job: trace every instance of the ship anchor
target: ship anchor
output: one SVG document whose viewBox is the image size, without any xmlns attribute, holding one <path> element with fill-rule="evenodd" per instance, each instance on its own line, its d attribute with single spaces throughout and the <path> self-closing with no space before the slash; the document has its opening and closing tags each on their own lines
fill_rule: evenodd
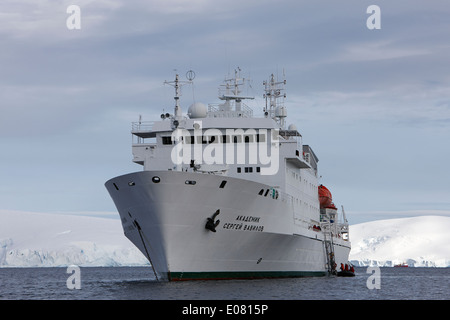
<svg viewBox="0 0 450 320">
<path fill-rule="evenodd" d="M 219 225 L 220 221 L 221 220 L 214 221 L 218 214 L 219 216 L 220 212 L 220 209 L 218 209 L 213 215 L 212 217 L 207 218 L 207 223 L 206 221 L 205 229 L 207 229 L 213 232 L 216 232 L 216 227 Z"/>
</svg>

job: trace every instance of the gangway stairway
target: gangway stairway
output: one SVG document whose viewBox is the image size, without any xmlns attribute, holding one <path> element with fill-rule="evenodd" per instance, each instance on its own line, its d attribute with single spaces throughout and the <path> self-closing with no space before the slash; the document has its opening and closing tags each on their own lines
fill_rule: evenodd
<svg viewBox="0 0 450 320">
<path fill-rule="evenodd" d="M 321 224 L 321 226 L 324 238 L 324 244 L 326 256 L 326 264 L 329 275 L 337 275 L 336 266 L 334 248 L 333 237 L 332 235 L 330 221 L 326 222 Z"/>
</svg>

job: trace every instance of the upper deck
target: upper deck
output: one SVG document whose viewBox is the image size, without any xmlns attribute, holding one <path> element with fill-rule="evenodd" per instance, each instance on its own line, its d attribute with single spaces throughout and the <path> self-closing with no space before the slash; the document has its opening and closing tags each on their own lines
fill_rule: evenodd
<svg viewBox="0 0 450 320">
<path fill-rule="evenodd" d="M 204 174 L 216 174 L 264 183 L 277 191 L 290 197 L 294 212 L 303 212 L 295 218 L 299 224 L 307 216 L 318 221 L 319 212 L 317 192 L 318 183 L 317 158 L 309 145 L 303 145 L 302 136 L 294 125 L 286 126 L 287 111 L 283 104 L 285 96 L 283 89 L 285 81 L 276 82 L 272 74 L 270 81 L 264 83 L 265 88 L 263 112 L 262 117 L 254 117 L 253 110 L 242 101 L 253 98 L 241 94 L 240 87 L 244 82 L 236 71 L 234 79 L 225 79 L 226 84 L 218 96 L 222 103 L 211 104 L 207 106 L 201 103 L 193 103 L 183 115 L 181 111 L 179 92 L 180 83 L 177 76 L 173 84 L 175 88 L 175 106 L 173 114 L 163 113 L 158 121 L 138 121 L 132 123 L 131 131 L 133 139 L 133 161 L 144 166 L 144 170 L 180 171 Z"/>
<path fill-rule="evenodd" d="M 284 89 L 285 81 L 276 81 L 272 74 L 270 81 L 264 81 L 266 102 L 263 109 L 264 117 L 254 117 L 252 109 L 242 101 L 253 97 L 242 95 L 242 87 L 246 80 L 240 77 L 240 68 L 235 73 L 234 78 L 225 78 L 225 83 L 219 90 L 219 99 L 224 102 L 211 104 L 207 107 L 201 103 L 193 103 L 183 116 L 179 102 L 179 87 L 185 83 L 180 82 L 177 74 L 174 82 L 164 82 L 175 86 L 175 108 L 173 114 L 163 113 L 160 121 L 138 121 L 132 123 L 133 147 L 134 161 L 140 164 L 145 162 L 141 147 L 146 146 L 145 151 L 151 147 L 153 164 L 159 163 L 155 158 L 159 157 L 164 158 L 170 155 L 166 152 L 155 152 L 157 147 L 164 148 L 170 145 L 174 147 L 180 142 L 186 148 L 196 148 L 195 145 L 201 145 L 202 150 L 213 148 L 215 154 L 219 144 L 225 144 L 229 153 L 231 149 L 230 145 L 234 145 L 233 153 L 245 152 L 245 157 L 240 157 L 240 164 L 254 162 L 253 154 L 265 149 L 270 157 L 274 157 L 276 152 L 277 161 L 283 166 L 288 165 L 298 169 L 313 169 L 317 173 L 317 158 L 310 148 L 302 146 L 302 137 L 293 124 L 286 129 L 284 124 L 288 113 L 284 107 L 285 94 Z M 225 154 L 220 160 L 217 156 L 214 160 L 220 164 L 229 164 L 230 160 L 235 164 L 238 159 L 233 155 L 233 159 L 227 158 Z M 185 154 L 189 152 L 192 156 L 193 150 L 185 150 Z M 256 172 L 260 172 L 258 165 Z M 203 160 L 197 157 L 196 161 Z"/>
</svg>

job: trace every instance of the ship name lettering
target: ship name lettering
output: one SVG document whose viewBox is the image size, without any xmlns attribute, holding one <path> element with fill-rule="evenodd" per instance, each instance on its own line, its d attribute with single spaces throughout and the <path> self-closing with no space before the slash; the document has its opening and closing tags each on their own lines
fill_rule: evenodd
<svg viewBox="0 0 450 320">
<path fill-rule="evenodd" d="M 247 216 L 243 216 L 239 215 L 236 219 L 238 221 L 250 222 L 254 222 L 259 223 L 260 217 Z"/>
<path fill-rule="evenodd" d="M 257 231 L 262 232 L 264 228 L 264 226 L 248 225 L 244 225 L 244 229 L 242 230 L 249 231 Z"/>
<path fill-rule="evenodd" d="M 234 230 L 253 231 L 261 232 L 264 230 L 264 226 L 258 225 L 252 225 L 240 223 L 226 223 L 223 225 L 223 229 Z"/>
<path fill-rule="evenodd" d="M 243 226 L 243 224 L 241 223 L 225 223 L 223 226 L 224 229 L 228 229 L 241 230 Z"/>
</svg>

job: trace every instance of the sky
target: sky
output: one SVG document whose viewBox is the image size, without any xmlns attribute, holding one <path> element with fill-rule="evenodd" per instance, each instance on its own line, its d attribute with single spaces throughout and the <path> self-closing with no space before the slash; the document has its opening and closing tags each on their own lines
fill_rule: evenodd
<svg viewBox="0 0 450 320">
<path fill-rule="evenodd" d="M 227 74 L 240 67 L 244 76 L 251 79 L 251 92 L 257 98 L 250 103 L 255 115 L 262 116 L 264 82 L 272 73 L 281 78 L 285 73 L 288 115 L 287 122 L 296 125 L 305 143 L 311 146 L 319 159 L 320 182 L 329 188 L 337 205 L 344 205 L 348 220 L 352 224 L 374 220 L 422 215 L 450 215 L 450 46 L 450 8 L 447 1 L 399 0 L 395 1 L 375 0 L 308 1 L 294 0 L 213 0 L 166 0 L 162 1 L 98 0 L 2 0 L 0 6 L 0 209 L 8 210 L 84 214 L 114 216 L 116 209 L 104 186 L 105 181 L 115 176 L 141 170 L 142 166 L 132 163 L 130 124 L 141 116 L 146 121 L 158 120 L 160 113 L 173 110 L 173 88 L 162 83 L 173 80 L 176 72 L 183 78 L 189 69 L 196 72 L 193 88 L 183 87 L 181 103 L 184 113 L 193 101 L 208 103 L 218 102 L 217 89 Z M 368 29 L 367 21 L 373 14 L 366 11 L 371 4 L 380 7 L 380 29 Z M 73 12 L 66 10 L 71 4 L 80 7 L 80 29 L 69 29 L 66 24 Z"/>
</svg>

